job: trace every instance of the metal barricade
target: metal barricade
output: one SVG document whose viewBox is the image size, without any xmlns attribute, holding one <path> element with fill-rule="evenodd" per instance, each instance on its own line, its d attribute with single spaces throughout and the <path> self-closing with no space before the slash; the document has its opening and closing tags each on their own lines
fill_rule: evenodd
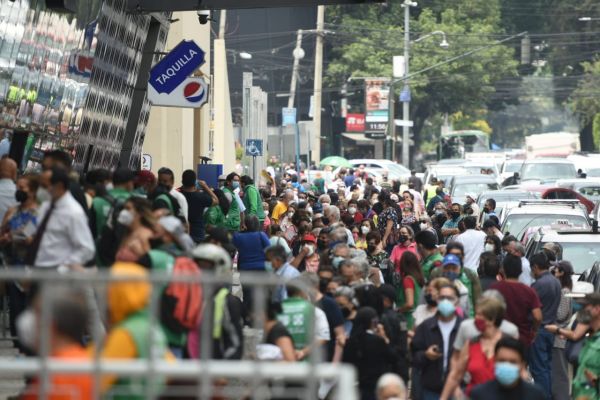
<svg viewBox="0 0 600 400">
<path fill-rule="evenodd" d="M 125 378 L 142 378 L 147 384 L 139 398 L 152 399 L 162 398 L 185 399 L 238 398 L 268 399 L 274 397 L 285 399 L 315 399 L 319 385 L 327 382 L 335 387 L 331 398 L 347 400 L 357 399 L 355 370 L 352 366 L 320 362 L 318 352 L 312 352 L 307 361 L 291 363 L 281 362 L 266 362 L 249 359 L 230 361 L 212 359 L 212 348 L 211 323 L 202 323 L 198 329 L 200 341 L 200 360 L 167 360 L 157 356 L 152 347 L 156 329 L 160 329 L 159 312 L 159 295 L 169 282 L 182 282 L 202 285 L 204 300 L 203 321 L 212 321 L 211 307 L 207 307 L 216 289 L 239 280 L 237 276 L 219 276 L 204 272 L 199 276 L 190 277 L 169 275 L 153 272 L 143 276 L 115 276 L 106 271 L 80 272 L 69 271 L 65 273 L 17 269 L 0 270 L 0 282 L 18 281 L 34 283 L 39 286 L 38 356 L 29 358 L 0 356 L 0 381 L 3 375 L 21 373 L 25 376 L 34 377 L 39 381 L 39 398 L 46 399 L 51 390 L 53 373 L 65 376 L 76 374 L 89 374 L 93 377 L 95 398 L 107 398 L 101 391 L 101 380 L 109 375 Z M 151 283 L 152 290 L 149 305 L 148 357 L 144 359 L 118 360 L 101 359 L 104 320 L 108 310 L 106 292 L 108 285 L 120 282 L 143 282 Z M 87 305 L 96 323 L 90 325 L 92 355 L 89 360 L 68 362 L 49 357 L 50 347 L 51 308 L 54 293 L 59 286 L 78 288 L 87 293 Z M 242 286 L 253 289 L 253 334 L 261 336 L 269 290 L 285 283 L 275 277 L 264 273 L 243 275 L 241 282 Z M 154 383 L 164 379 L 168 380 L 164 390 L 159 391 Z M 304 286 L 307 293 L 312 289 Z"/>
</svg>

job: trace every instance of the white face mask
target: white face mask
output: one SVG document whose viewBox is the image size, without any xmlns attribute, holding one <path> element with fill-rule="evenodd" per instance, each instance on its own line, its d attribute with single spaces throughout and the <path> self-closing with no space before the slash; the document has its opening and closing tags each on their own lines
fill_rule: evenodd
<svg viewBox="0 0 600 400">
<path fill-rule="evenodd" d="M 306 206 L 306 211 L 307 211 L 311 213 L 313 212 L 313 211 L 312 207 L 308 206 L 307 208 Z"/>
<path fill-rule="evenodd" d="M 330 207 L 330 204 L 328 203 L 323 203 L 322 205 L 323 209 L 326 209 Z"/>
<path fill-rule="evenodd" d="M 108 183 L 106 186 L 106 190 L 110 190 L 114 189 L 114 187 L 113 183 Z"/>
<path fill-rule="evenodd" d="M 494 252 L 495 248 L 495 246 L 494 245 L 490 243 L 486 243 L 485 246 L 485 251 L 488 252 Z"/>
<path fill-rule="evenodd" d="M 357 210 L 355 207 L 351 207 L 347 209 L 349 210 L 348 211 L 350 215 L 355 215 Z"/>
<path fill-rule="evenodd" d="M 421 231 L 428 229 L 428 227 L 427 223 L 420 223 L 420 227 Z"/>
<path fill-rule="evenodd" d="M 361 231 L 363 235 L 367 235 L 370 231 L 370 228 L 367 226 L 361 226 Z"/>
<path fill-rule="evenodd" d="M 288 218 L 291 219 L 294 215 L 294 213 L 292 212 L 288 212 L 290 213 L 287 213 Z"/>
<path fill-rule="evenodd" d="M 34 313 L 31 309 L 27 309 L 17 318 L 16 325 L 18 337 L 21 343 L 27 348 L 31 350 L 36 350 L 36 342 L 37 322 L 36 317 Z"/>
<path fill-rule="evenodd" d="M 39 187 L 36 194 L 38 203 L 42 203 L 48 201 L 49 201 L 52 199 L 50 194 L 48 190 L 46 188 L 40 187 Z"/>
<path fill-rule="evenodd" d="M 129 226 L 133 223 L 134 217 L 132 213 L 128 210 L 127 209 L 123 209 L 119 214 L 117 220 L 118 223 L 123 225 L 125 226 Z"/>
</svg>

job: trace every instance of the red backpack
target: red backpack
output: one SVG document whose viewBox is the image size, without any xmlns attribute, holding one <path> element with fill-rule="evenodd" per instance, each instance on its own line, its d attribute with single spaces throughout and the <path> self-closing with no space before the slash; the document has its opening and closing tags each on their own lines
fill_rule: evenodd
<svg viewBox="0 0 600 400">
<path fill-rule="evenodd" d="M 183 333 L 197 328 L 200 322 L 202 314 L 203 298 L 202 287 L 198 279 L 201 275 L 201 271 L 197 265 L 192 259 L 185 257 L 176 257 L 173 269 L 172 276 L 179 279 L 169 282 L 162 295 L 161 308 L 161 321 L 166 327 L 176 333 Z M 186 277 L 194 281 L 190 282 L 185 281 Z"/>
</svg>

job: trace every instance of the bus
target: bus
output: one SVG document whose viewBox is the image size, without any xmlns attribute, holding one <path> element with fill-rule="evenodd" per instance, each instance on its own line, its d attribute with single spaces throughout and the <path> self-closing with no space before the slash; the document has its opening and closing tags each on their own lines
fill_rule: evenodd
<svg viewBox="0 0 600 400">
<path fill-rule="evenodd" d="M 438 147 L 438 160 L 447 159 L 464 159 L 468 153 L 481 153 L 490 151 L 489 135 L 484 132 L 476 130 L 463 130 L 444 133 L 440 136 Z"/>
</svg>

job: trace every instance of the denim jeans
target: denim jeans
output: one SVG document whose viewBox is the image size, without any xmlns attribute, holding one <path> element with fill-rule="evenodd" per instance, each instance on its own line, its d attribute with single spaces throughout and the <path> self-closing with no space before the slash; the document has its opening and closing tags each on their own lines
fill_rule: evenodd
<svg viewBox="0 0 600 400">
<path fill-rule="evenodd" d="M 437 393 L 432 391 L 426 390 L 428 389 L 423 389 L 422 394 L 422 399 L 425 400 L 439 400 L 441 393 Z"/>
<path fill-rule="evenodd" d="M 536 384 L 543 389 L 547 399 L 551 399 L 552 393 L 552 382 L 551 378 L 552 360 L 552 353 L 554 340 L 555 336 L 541 327 L 538 331 L 536 338 L 530 349 L 529 356 L 529 365 L 531 374 Z"/>
</svg>

